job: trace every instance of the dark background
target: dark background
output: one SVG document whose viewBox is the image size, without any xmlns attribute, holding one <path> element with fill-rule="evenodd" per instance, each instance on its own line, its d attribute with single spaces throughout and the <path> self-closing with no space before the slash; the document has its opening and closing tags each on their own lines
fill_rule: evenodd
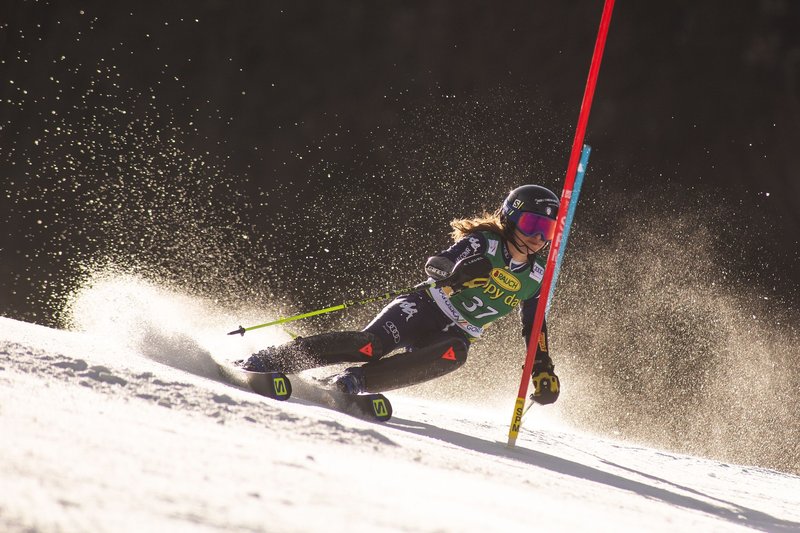
<svg viewBox="0 0 800 533">
<path fill-rule="evenodd" d="M 0 224 L 0 315 L 65 327 L 72 292 L 103 275 L 132 275 L 206 299 L 210 308 L 263 310 L 269 316 L 305 311 L 419 282 L 425 257 L 448 245 L 448 221 L 496 208 L 509 190 L 525 182 L 540 183 L 560 192 L 603 2 L 231 2 L 199 0 L 188 2 L 3 2 L 0 14 Z M 585 142 L 594 147 L 549 322 L 553 350 L 564 385 L 563 416 L 581 428 L 658 443 L 676 449 L 800 472 L 800 419 L 797 412 L 800 281 L 800 183 L 796 160 L 800 137 L 800 3 L 787 0 L 617 2 Z M 506 319 L 470 351 L 470 362 L 450 392 L 483 403 L 491 390 L 510 398 L 523 352 L 517 324 Z M 299 332 L 362 326 L 378 305 L 296 323 Z M 437 395 L 449 386 L 437 380 Z"/>
<path fill-rule="evenodd" d="M 319 273 L 295 279 L 279 266 L 320 258 L 320 247 L 350 257 L 390 254 L 399 236 L 403 253 L 392 261 L 402 271 L 442 244 L 448 218 L 494 208 L 509 188 L 530 180 L 560 189 L 602 7 L 600 1 L 480 3 L 476 2 L 143 2 L 4 2 L 0 43 L 3 77 L 0 107 L 4 227 L 1 264 L 0 311 L 9 316 L 53 324 L 58 295 L 74 284 L 76 273 L 99 256 L 150 268 L 158 262 L 159 275 L 203 280 L 196 285 L 220 284 L 268 298 L 279 288 L 304 291 Z M 710 222 L 732 249 L 735 269 L 780 272 L 769 280 L 788 295 L 799 280 L 800 190 L 793 149 L 800 141 L 800 7 L 796 2 L 766 0 L 739 2 L 622 2 L 616 7 L 586 140 L 594 149 L 586 201 L 599 203 L 592 231 L 625 213 L 673 202 L 672 212 L 728 208 Z M 397 220 L 376 235 L 360 233 L 342 222 L 342 217 L 376 212 Z M 198 234 L 180 218 L 200 218 L 219 235 L 189 247 Z M 382 287 L 391 267 L 364 264 L 369 286 Z M 232 271 L 257 279 L 225 285 Z M 227 235 L 237 234 L 251 232 L 249 243 L 231 243 Z M 309 234 L 334 227 L 325 244 Z M 194 180 L 195 186 L 175 185 L 176 173 Z M 186 211 L 158 221 L 178 202 Z M 343 187 L 355 189 L 349 197 L 329 198 Z M 341 288 L 306 296 L 333 297 Z M 117 204 L 87 209 L 91 195 L 98 204 Z"/>
</svg>

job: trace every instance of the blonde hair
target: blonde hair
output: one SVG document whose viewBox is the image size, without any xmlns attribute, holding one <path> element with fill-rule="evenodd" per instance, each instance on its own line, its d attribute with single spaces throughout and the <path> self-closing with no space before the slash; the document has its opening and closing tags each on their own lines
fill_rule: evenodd
<svg viewBox="0 0 800 533">
<path fill-rule="evenodd" d="M 467 235 L 474 232 L 490 231 L 501 236 L 506 232 L 500 217 L 501 212 L 498 208 L 497 212 L 491 213 L 485 211 L 480 215 L 471 218 L 457 219 L 452 220 L 450 224 L 453 229 L 451 236 L 454 241 L 458 241 Z"/>
</svg>

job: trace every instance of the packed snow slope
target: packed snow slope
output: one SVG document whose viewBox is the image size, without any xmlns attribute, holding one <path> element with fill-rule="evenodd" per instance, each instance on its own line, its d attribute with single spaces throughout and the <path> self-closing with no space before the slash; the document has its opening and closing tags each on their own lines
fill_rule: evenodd
<svg viewBox="0 0 800 533">
<path fill-rule="evenodd" d="M 107 332 L 62 331 L 0 317 L 0 531 L 268 531 L 508 531 L 542 529 L 549 531 L 800 531 L 800 477 L 765 469 L 730 464 L 651 449 L 569 430 L 542 407 L 527 418 L 515 450 L 505 446 L 512 399 L 506 409 L 493 410 L 391 394 L 396 417 L 381 426 L 299 401 L 276 402 L 216 381 L 214 358 L 235 340 L 212 330 L 207 337 L 180 332 L 138 331 L 149 341 L 132 348 L 128 332 L 106 308 Z"/>
</svg>

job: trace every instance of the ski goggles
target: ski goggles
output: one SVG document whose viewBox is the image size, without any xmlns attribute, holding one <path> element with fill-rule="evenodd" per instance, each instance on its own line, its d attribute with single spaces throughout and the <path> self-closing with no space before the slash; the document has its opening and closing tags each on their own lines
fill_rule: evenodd
<svg viewBox="0 0 800 533">
<path fill-rule="evenodd" d="M 525 236 L 532 237 L 538 234 L 544 241 L 552 241 L 556 228 L 556 221 L 548 217 L 531 212 L 524 211 L 518 212 L 509 215 L 509 219 L 513 222 L 518 230 Z"/>
</svg>

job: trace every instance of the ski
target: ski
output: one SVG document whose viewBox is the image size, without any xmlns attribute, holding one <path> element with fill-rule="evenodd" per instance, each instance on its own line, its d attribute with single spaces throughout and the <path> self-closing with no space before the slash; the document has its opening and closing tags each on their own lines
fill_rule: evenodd
<svg viewBox="0 0 800 533">
<path fill-rule="evenodd" d="M 263 373 L 242 371 L 245 375 L 245 379 L 251 389 L 258 394 L 282 401 L 287 400 L 292 396 L 292 387 L 290 379 L 284 374 L 280 372 L 271 372 Z"/>
<path fill-rule="evenodd" d="M 354 417 L 375 422 L 384 422 L 390 419 L 393 411 L 391 403 L 383 394 L 373 393 L 354 395 L 338 391 L 321 384 L 314 383 L 295 375 L 289 376 L 281 372 L 252 372 L 233 366 L 219 364 L 220 375 L 226 383 L 251 390 L 260 395 L 282 401 L 291 397 L 347 414 Z"/>
<path fill-rule="evenodd" d="M 242 387 L 247 388 L 260 395 L 281 401 L 288 400 L 292 395 L 292 385 L 288 376 L 281 372 L 251 372 L 238 368 L 225 365 L 219 365 L 220 373 L 221 377 L 227 382 Z"/>
<path fill-rule="evenodd" d="M 393 410 L 390 401 L 381 393 L 372 393 L 353 395 L 312 383 L 299 377 L 294 381 L 294 397 L 303 400 L 362 419 L 377 422 L 386 422 L 391 418 Z"/>
</svg>

